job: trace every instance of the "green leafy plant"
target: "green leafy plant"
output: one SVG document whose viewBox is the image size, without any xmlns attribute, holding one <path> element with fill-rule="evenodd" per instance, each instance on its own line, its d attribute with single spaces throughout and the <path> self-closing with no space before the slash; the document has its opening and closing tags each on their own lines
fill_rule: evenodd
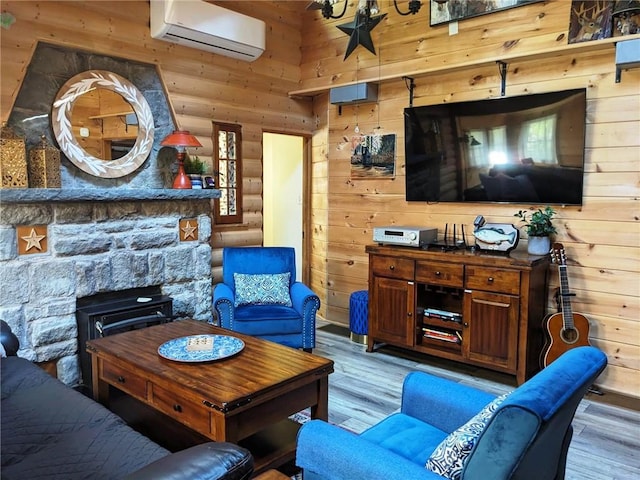
<svg viewBox="0 0 640 480">
<path fill-rule="evenodd" d="M 8 12 L 2 12 L 0 15 L 0 26 L 5 29 L 9 29 L 13 23 L 15 23 L 16 19 L 14 15 Z"/>
<path fill-rule="evenodd" d="M 205 164 L 201 161 L 197 155 L 192 155 L 194 156 L 189 156 L 185 159 L 184 164 L 184 169 L 187 174 L 200 174 L 200 175 L 205 173 Z"/>
<path fill-rule="evenodd" d="M 558 232 L 552 224 L 552 218 L 557 212 L 547 205 L 544 210 L 540 209 L 536 210 L 528 217 L 528 210 L 521 210 L 513 216 L 520 218 L 520 222 L 526 226 L 528 236 L 538 237 L 549 236 Z"/>
</svg>

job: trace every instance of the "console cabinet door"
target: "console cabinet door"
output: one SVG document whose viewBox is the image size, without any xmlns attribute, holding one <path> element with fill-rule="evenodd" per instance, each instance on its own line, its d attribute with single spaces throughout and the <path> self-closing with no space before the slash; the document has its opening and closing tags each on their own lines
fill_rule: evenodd
<svg viewBox="0 0 640 480">
<path fill-rule="evenodd" d="M 517 368 L 518 321 L 519 315 L 519 298 L 514 296 L 481 291 L 466 290 L 464 295 L 463 328 L 463 356 L 468 360 L 479 365 L 485 365 L 491 368 L 509 373 L 515 373 Z"/>
<path fill-rule="evenodd" d="M 414 282 L 386 277 L 374 277 L 373 284 L 373 302 L 370 318 L 370 330 L 369 335 L 376 340 L 387 342 L 400 346 L 413 346 L 415 326 L 414 312 L 415 296 Z"/>
</svg>

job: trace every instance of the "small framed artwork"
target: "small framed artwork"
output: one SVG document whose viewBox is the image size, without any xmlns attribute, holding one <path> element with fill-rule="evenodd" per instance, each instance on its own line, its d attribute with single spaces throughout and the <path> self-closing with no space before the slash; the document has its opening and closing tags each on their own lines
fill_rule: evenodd
<svg viewBox="0 0 640 480">
<path fill-rule="evenodd" d="M 496 12 L 512 8 L 539 2 L 543 0 L 430 0 L 430 25 L 433 26 L 466 19 Z"/>
<path fill-rule="evenodd" d="M 394 178 L 395 174 L 396 142 L 396 134 L 388 134 L 386 135 L 359 135 L 352 137 L 351 142 L 352 151 L 351 160 L 351 178 Z"/>
<path fill-rule="evenodd" d="M 610 0 L 572 0 L 571 5 L 569 32 L 568 44 L 602 39 L 612 37 L 612 17 L 614 1 Z"/>
<path fill-rule="evenodd" d="M 209 175 L 203 175 L 202 179 L 203 187 L 203 188 L 208 189 L 215 188 L 215 180 L 213 176 Z"/>
</svg>

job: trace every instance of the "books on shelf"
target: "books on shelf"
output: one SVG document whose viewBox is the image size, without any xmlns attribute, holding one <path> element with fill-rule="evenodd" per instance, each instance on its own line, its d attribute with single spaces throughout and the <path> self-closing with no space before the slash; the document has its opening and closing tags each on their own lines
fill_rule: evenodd
<svg viewBox="0 0 640 480">
<path fill-rule="evenodd" d="M 459 332 L 452 333 L 433 329 L 425 327 L 422 328 L 423 332 L 423 336 L 427 338 L 440 340 L 452 343 L 461 344 L 462 338 Z"/>
<path fill-rule="evenodd" d="M 425 308 L 423 313 L 424 317 L 440 319 L 446 321 L 453 321 L 458 323 L 462 323 L 462 315 L 459 313 L 447 311 L 431 308 Z"/>
</svg>

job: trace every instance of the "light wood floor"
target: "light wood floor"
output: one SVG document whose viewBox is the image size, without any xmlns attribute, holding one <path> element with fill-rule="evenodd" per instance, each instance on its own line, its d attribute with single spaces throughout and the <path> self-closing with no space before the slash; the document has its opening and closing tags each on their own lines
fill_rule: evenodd
<svg viewBox="0 0 640 480">
<path fill-rule="evenodd" d="M 372 353 L 366 353 L 365 346 L 350 341 L 347 329 L 324 323 L 318 326 L 316 347 L 312 353 L 333 359 L 335 363 L 335 371 L 329 378 L 329 422 L 358 433 L 381 420 L 399 408 L 402 382 L 408 372 L 414 370 L 424 371 L 497 394 L 508 392 L 515 388 L 515 380 L 506 375 L 385 346 Z M 640 411 L 602 403 L 606 398 L 593 399 L 594 394 L 589 394 L 580 404 L 573 423 L 574 433 L 568 456 L 566 480 L 623 480 L 640 479 Z"/>
</svg>

